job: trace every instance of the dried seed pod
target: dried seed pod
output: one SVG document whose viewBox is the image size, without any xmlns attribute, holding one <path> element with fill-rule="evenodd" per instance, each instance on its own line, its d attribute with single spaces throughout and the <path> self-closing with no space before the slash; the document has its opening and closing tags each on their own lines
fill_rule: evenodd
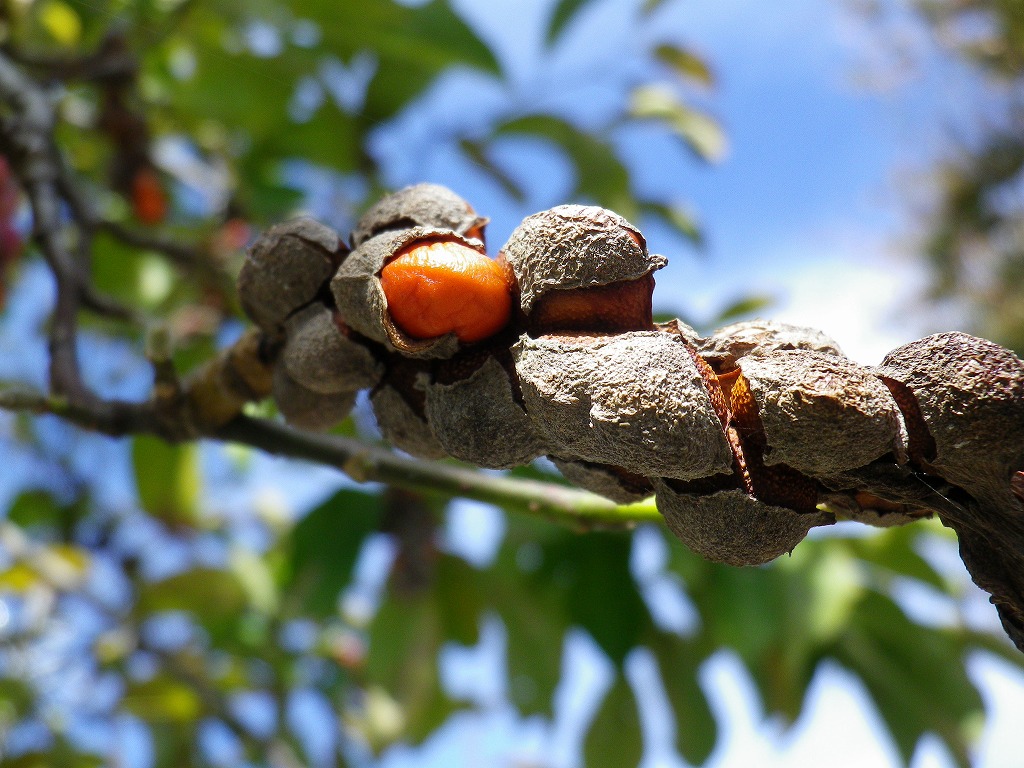
<svg viewBox="0 0 1024 768">
<path fill-rule="evenodd" d="M 757 352 L 765 354 L 778 350 L 809 350 L 836 357 L 845 357 L 835 341 L 818 330 L 774 321 L 758 319 L 731 324 L 718 330 L 710 337 L 699 342 L 697 348 L 699 354 L 719 371 L 733 369 L 738 359 Z"/>
<path fill-rule="evenodd" d="M 398 389 L 386 383 L 379 386 L 371 393 L 370 400 L 377 423 L 383 437 L 395 447 L 417 458 L 428 459 L 437 459 L 446 458 L 447 454 L 437 439 L 422 413 L 403 396 Z"/>
<path fill-rule="evenodd" d="M 623 218 L 612 212 L 594 206 L 564 205 L 527 217 L 514 231 L 501 251 L 518 281 L 521 308 L 531 335 L 562 331 L 617 332 L 652 329 L 651 298 L 654 284 L 652 273 L 668 264 L 665 257 L 648 253 L 645 241 L 639 231 Z"/>
<path fill-rule="evenodd" d="M 280 362 L 293 380 L 308 389 L 325 395 L 343 392 L 354 392 L 377 385 L 383 374 L 384 367 L 365 343 L 352 339 L 350 331 L 340 321 L 337 315 L 325 306 L 317 303 L 302 310 L 286 323 L 286 341 Z"/>
<path fill-rule="evenodd" d="M 483 241 L 487 218 L 478 216 L 465 200 L 447 188 L 436 184 L 423 183 L 404 188 L 383 198 L 366 211 L 359 220 L 351 236 L 353 247 L 357 247 L 371 238 L 386 231 L 406 229 L 417 227 L 431 227 L 450 230 L 465 236 Z"/>
<path fill-rule="evenodd" d="M 299 428 L 314 431 L 327 431 L 345 419 L 355 404 L 356 392 L 347 391 L 331 394 L 320 393 L 303 386 L 290 377 L 282 364 L 275 367 L 273 382 L 273 396 L 279 410 L 289 424 Z"/>
<path fill-rule="evenodd" d="M 262 328 L 271 332 L 277 332 L 291 314 L 314 301 L 325 288 L 338 266 L 348 252 L 348 248 L 335 231 L 309 218 L 300 218 L 276 225 L 262 235 L 249 250 L 238 278 L 238 290 L 242 306 L 247 315 Z"/>
<path fill-rule="evenodd" d="M 549 456 L 564 478 L 574 485 L 621 504 L 627 504 L 641 501 L 651 496 L 655 492 L 649 479 L 638 474 L 629 472 L 619 467 L 567 459 Z"/>
<path fill-rule="evenodd" d="M 847 359 L 803 349 L 777 349 L 768 354 L 754 353 L 738 360 L 743 379 L 738 384 L 749 389 L 752 398 L 744 406 L 734 395 L 732 402 L 733 412 L 756 407 L 764 433 L 764 462 L 767 466 L 782 464 L 812 476 L 827 477 L 864 466 L 888 454 L 905 457 L 905 432 L 902 416 L 890 393 L 869 371 Z"/>
<path fill-rule="evenodd" d="M 732 470 L 732 454 L 723 429 L 693 358 L 680 337 L 653 331 L 604 336 L 546 336 L 534 339 L 523 336 L 512 350 L 526 408 L 536 428 L 557 455 L 566 458 L 611 465 L 642 475 L 694 479 Z"/>
<path fill-rule="evenodd" d="M 496 357 L 487 355 L 475 370 L 466 375 L 446 381 L 437 375 L 425 388 L 425 411 L 426 419 L 440 444 L 452 457 L 488 468 L 510 468 L 528 463 L 546 452 L 545 446 L 520 402 L 508 371 Z"/>
<path fill-rule="evenodd" d="M 476 254 L 486 261 L 480 243 L 446 230 L 423 228 L 381 233 L 365 242 L 348 256 L 330 284 L 340 312 L 347 324 L 359 333 L 383 344 L 389 349 L 410 357 L 445 358 L 454 354 L 461 346 L 455 331 L 433 338 L 416 338 L 400 328 L 389 310 L 389 302 L 381 281 L 381 273 L 389 263 L 411 253 L 440 244 L 456 253 L 456 261 L 468 264 L 467 254 Z M 454 275 L 454 306 L 443 303 L 427 304 L 430 311 L 457 317 L 463 306 L 481 295 L 494 299 L 495 291 L 490 283 L 483 285 L 482 294 L 477 294 L 474 274 L 460 274 Z M 498 321 L 502 326 L 508 317 L 508 287 L 505 283 L 505 317 Z M 500 314 L 503 307 L 489 304 L 488 310 Z M 400 313 L 404 317 L 409 315 L 408 307 L 403 307 Z M 409 299 L 419 299 L 413 294 Z M 427 286 L 427 293 L 434 289 Z"/>
<path fill-rule="evenodd" d="M 764 504 L 741 490 L 722 490 L 707 495 L 678 491 L 670 480 L 655 479 L 656 503 L 670 530 L 693 551 L 709 560 L 736 566 L 764 564 L 790 551 L 806 536 L 811 527 L 833 523 L 831 516 L 819 512 L 801 513 L 782 507 Z"/>
<path fill-rule="evenodd" d="M 876 371 L 890 388 L 905 415 L 910 433 L 911 457 L 915 462 L 974 494 L 991 493 L 996 499 L 1009 495 L 1013 474 L 1024 467 L 1024 363 L 1014 353 L 991 342 L 962 333 L 941 333 L 907 344 L 890 352 Z"/>
</svg>

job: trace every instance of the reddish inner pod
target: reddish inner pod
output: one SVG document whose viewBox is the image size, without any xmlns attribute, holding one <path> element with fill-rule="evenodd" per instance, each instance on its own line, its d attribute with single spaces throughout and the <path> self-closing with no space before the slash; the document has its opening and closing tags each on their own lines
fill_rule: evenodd
<svg viewBox="0 0 1024 768">
<path fill-rule="evenodd" d="M 407 335 L 417 339 L 428 339 L 454 332 L 461 342 L 481 341 L 501 330 L 508 322 L 511 310 L 510 290 L 503 268 L 487 256 L 457 242 L 436 241 L 424 244 L 416 244 L 402 252 L 382 269 L 380 278 L 392 321 Z"/>
</svg>

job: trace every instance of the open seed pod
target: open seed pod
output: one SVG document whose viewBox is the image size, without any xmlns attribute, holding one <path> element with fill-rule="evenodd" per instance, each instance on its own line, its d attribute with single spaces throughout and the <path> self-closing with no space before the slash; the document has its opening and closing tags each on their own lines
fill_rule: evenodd
<svg viewBox="0 0 1024 768">
<path fill-rule="evenodd" d="M 738 363 L 742 376 L 733 387 L 732 407 L 738 421 L 744 422 L 743 409 L 756 409 L 764 435 L 763 459 L 766 466 L 784 464 L 799 472 L 818 477 L 827 477 L 865 466 L 888 454 L 905 461 L 906 435 L 902 415 L 887 388 L 866 369 L 847 359 L 804 349 L 778 349 L 767 355 L 758 353 L 742 357 Z M 750 398 L 740 398 L 737 393 L 743 388 L 749 390 Z"/>
<path fill-rule="evenodd" d="M 393 446 L 415 457 L 425 459 L 440 459 L 449 456 L 434 434 L 425 414 L 425 396 L 422 385 L 429 367 L 425 361 L 393 355 L 389 360 L 384 379 L 370 392 L 370 401 L 381 435 Z"/>
<path fill-rule="evenodd" d="M 652 273 L 668 264 L 665 257 L 648 253 L 645 241 L 640 232 L 621 216 L 599 207 L 575 205 L 562 205 L 528 217 L 515 229 L 502 250 L 502 255 L 512 269 L 520 290 L 521 311 L 531 335 L 569 331 L 614 333 L 652 328 L 651 296 L 654 285 Z"/>
<path fill-rule="evenodd" d="M 732 453 L 719 418 L 689 350 L 679 337 L 656 331 L 641 331 L 609 336 L 554 335 L 532 339 L 524 335 L 512 349 L 526 409 L 536 428 L 558 457 L 614 466 L 639 475 L 693 479 L 731 471 Z"/>
<path fill-rule="evenodd" d="M 345 419 L 355 404 L 356 391 L 346 391 L 330 394 L 323 394 L 303 386 L 290 377 L 283 365 L 277 365 L 274 370 L 273 387 L 273 396 L 279 410 L 289 424 L 298 428 L 314 431 L 327 431 Z"/>
<path fill-rule="evenodd" d="M 797 349 L 813 351 L 837 357 L 845 357 L 835 341 L 818 330 L 775 321 L 761 319 L 734 323 L 717 330 L 712 336 L 701 340 L 697 345 L 698 353 L 719 371 L 732 369 L 740 358 L 759 352 L 765 354 L 778 350 L 790 350 Z"/>
<path fill-rule="evenodd" d="M 819 512 L 800 513 L 787 508 L 762 503 L 742 490 L 723 490 L 709 494 L 690 493 L 678 490 L 674 482 L 655 478 L 656 503 L 670 530 L 693 551 L 709 560 L 736 566 L 764 564 L 790 551 L 806 536 L 811 527 L 833 523 L 833 517 Z"/>
<path fill-rule="evenodd" d="M 485 352 L 467 360 L 453 359 L 439 364 L 431 381 L 424 384 L 426 419 L 438 441 L 447 453 L 456 458 L 486 468 L 510 468 L 528 463 L 546 452 L 545 446 L 520 400 L 517 386 L 513 384 L 509 371 L 512 367 L 508 352 L 504 351 L 505 365 L 493 354 Z"/>
<path fill-rule="evenodd" d="M 259 327 L 271 332 L 279 331 L 286 319 L 297 310 L 310 304 L 325 288 L 340 263 L 348 252 L 347 246 L 335 231 L 309 218 L 299 218 L 276 225 L 261 235 L 249 250 L 237 280 L 240 299 L 244 311 Z"/>
<path fill-rule="evenodd" d="M 323 394 L 354 392 L 377 385 L 384 371 L 384 366 L 369 349 L 368 344 L 351 338 L 351 332 L 334 312 L 321 304 L 315 303 L 295 314 L 286 324 L 286 341 L 279 364 L 284 366 L 290 378 L 307 389 Z"/>
<path fill-rule="evenodd" d="M 1024 469 L 1024 362 L 1010 351 L 992 342 L 962 333 L 940 333 L 902 346 L 889 353 L 876 371 L 893 393 L 905 416 L 910 437 L 910 458 L 920 467 L 939 474 L 951 483 L 967 489 L 974 495 L 985 495 L 998 500 L 1009 497 L 1014 474 Z"/>
<path fill-rule="evenodd" d="M 362 335 L 384 344 L 388 349 L 409 357 L 432 358 L 450 358 L 460 347 L 460 339 L 467 342 L 478 341 L 501 330 L 508 323 L 511 300 L 507 277 L 502 267 L 485 256 L 481 243 L 448 230 L 417 227 L 410 229 L 383 233 L 364 242 L 345 259 L 330 285 L 344 322 Z"/>
<path fill-rule="evenodd" d="M 649 479 L 638 474 L 629 472 L 619 467 L 574 460 L 567 460 L 550 455 L 551 460 L 565 479 L 576 486 L 621 504 L 627 504 L 641 501 L 653 495 L 654 489 Z"/>
<path fill-rule="evenodd" d="M 407 187 L 384 197 L 364 213 L 357 223 L 351 237 L 353 247 L 357 247 L 371 238 L 384 232 L 419 227 L 430 227 L 450 230 L 470 238 L 484 241 L 484 228 L 488 220 L 484 217 L 480 217 L 466 201 L 446 187 L 434 184 L 424 183 Z"/>
</svg>

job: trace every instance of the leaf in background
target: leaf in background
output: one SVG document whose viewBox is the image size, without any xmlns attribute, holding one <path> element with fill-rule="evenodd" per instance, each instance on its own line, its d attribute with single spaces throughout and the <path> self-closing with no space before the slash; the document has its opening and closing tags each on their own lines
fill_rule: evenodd
<svg viewBox="0 0 1024 768">
<path fill-rule="evenodd" d="M 200 567 L 180 573 L 162 580 L 146 583 L 140 586 L 137 607 L 141 615 L 166 611 L 185 611 L 190 613 L 214 636 L 223 637 L 232 632 L 247 606 L 248 601 L 246 591 L 233 573 L 210 568 Z"/>
<path fill-rule="evenodd" d="M 700 159 L 716 163 L 723 158 L 727 148 L 725 135 L 717 122 L 711 117 L 682 103 L 670 89 L 660 86 L 649 85 L 639 87 L 632 92 L 629 112 L 631 117 L 641 120 L 652 120 L 665 123 Z"/>
<path fill-rule="evenodd" d="M 70 48 L 74 46 L 79 42 L 82 32 L 82 23 L 76 11 L 66 3 L 61 0 L 47 0 L 39 5 L 39 23 L 47 31 L 51 38 L 62 46 Z"/>
<path fill-rule="evenodd" d="M 147 722 L 154 723 L 169 722 L 182 724 L 195 722 L 203 713 L 203 705 L 196 691 L 184 683 L 165 675 L 161 675 L 142 682 L 129 682 L 121 704 L 124 709 Z"/>
<path fill-rule="evenodd" d="M 752 294 L 741 298 L 721 309 L 711 322 L 715 327 L 733 322 L 756 315 L 763 310 L 776 303 L 776 297 L 764 294 Z"/>
<path fill-rule="evenodd" d="M 632 691 L 622 674 L 617 672 L 614 684 L 603 701 L 598 712 L 587 733 L 584 744 L 584 764 L 589 768 L 620 768 L 639 765 L 643 752 L 643 742 L 636 702 Z"/>
<path fill-rule="evenodd" d="M 704 245 L 704 235 L 696 218 L 692 212 L 683 206 L 649 201 L 642 201 L 639 206 L 642 213 L 659 217 L 698 247 Z"/>
<path fill-rule="evenodd" d="M 844 546 L 856 557 L 874 567 L 879 572 L 876 578 L 884 579 L 888 575 L 898 575 L 908 577 L 945 591 L 948 587 L 944 578 L 919 554 L 914 545 L 921 535 L 927 533 L 928 522 L 921 521 L 911 525 L 890 528 L 871 536 L 843 540 Z"/>
<path fill-rule="evenodd" d="M 337 614 L 337 600 L 340 592 L 351 580 L 353 567 L 366 536 L 377 528 L 381 514 L 381 501 L 378 495 L 349 490 L 341 490 L 309 513 L 294 526 L 284 546 L 287 552 L 287 568 L 281 590 L 287 599 L 297 602 L 303 613 L 318 618 L 325 618 Z"/>
<path fill-rule="evenodd" d="M 557 40 L 567 25 L 582 7 L 587 4 L 588 0 L 558 0 L 552 12 L 547 32 L 545 41 L 548 46 L 553 45 Z"/>
<path fill-rule="evenodd" d="M 705 60 L 689 50 L 668 44 L 663 44 L 655 47 L 654 54 L 657 59 L 671 68 L 685 81 L 695 82 L 706 87 L 712 87 L 715 83 L 715 77 Z"/>
<path fill-rule="evenodd" d="M 563 150 L 575 166 L 577 175 L 575 195 L 589 198 L 597 204 L 615 211 L 629 219 L 635 219 L 638 209 L 630 189 L 630 174 L 609 143 L 588 132 L 583 131 L 562 119 L 546 115 L 531 115 L 508 122 L 495 129 L 495 135 L 525 134 L 547 139 Z"/>
<path fill-rule="evenodd" d="M 466 139 L 460 141 L 460 148 L 474 164 L 489 175 L 502 189 L 509 197 L 518 202 L 524 202 L 526 197 L 525 193 L 515 180 L 488 156 L 485 146 L 479 142 Z"/>
<path fill-rule="evenodd" d="M 707 657 L 709 644 L 705 642 L 696 642 L 665 633 L 658 633 L 646 643 L 654 653 L 676 725 L 676 743 L 681 754 L 690 765 L 704 765 L 715 746 L 717 738 L 717 724 L 705 695 L 699 683 L 699 667 Z"/>
<path fill-rule="evenodd" d="M 148 514 L 171 525 L 196 525 L 199 513 L 198 504 L 202 483 L 199 463 L 198 448 L 197 444 L 170 444 L 158 438 L 146 435 L 139 435 L 133 439 L 132 456 L 140 505 Z"/>
</svg>

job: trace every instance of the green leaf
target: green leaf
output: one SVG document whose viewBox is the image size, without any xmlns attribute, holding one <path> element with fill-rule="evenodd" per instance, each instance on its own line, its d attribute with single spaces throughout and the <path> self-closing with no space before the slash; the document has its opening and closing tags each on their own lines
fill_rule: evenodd
<svg viewBox="0 0 1024 768">
<path fill-rule="evenodd" d="M 637 707 L 632 691 L 622 675 L 617 673 L 615 683 L 605 698 L 587 734 L 584 744 L 584 764 L 589 768 L 622 768 L 639 765 L 643 752 L 643 744 Z"/>
<path fill-rule="evenodd" d="M 705 60 L 689 50 L 668 44 L 663 44 L 655 47 L 654 54 L 657 59 L 671 68 L 684 80 L 695 82 L 703 86 L 710 87 L 714 85 L 715 81 L 714 75 Z"/>
<path fill-rule="evenodd" d="M 199 719 L 203 712 L 203 704 L 198 694 L 194 689 L 182 682 L 164 675 L 160 675 L 149 680 L 141 682 L 130 682 L 120 705 L 127 711 L 150 723 L 176 723 L 181 724 L 192 723 Z"/>
<path fill-rule="evenodd" d="M 287 565 L 281 589 L 288 599 L 300 606 L 303 613 L 319 618 L 336 615 L 338 594 L 350 581 L 355 562 L 366 536 L 377 528 L 382 513 L 380 496 L 349 490 L 341 490 L 302 518 L 290 533 L 284 546 L 287 552 Z"/>
<path fill-rule="evenodd" d="M 221 636 L 232 629 L 248 604 L 247 595 L 242 585 L 233 573 L 209 568 L 195 568 L 159 581 L 146 583 L 139 588 L 138 609 L 141 614 L 178 610 L 190 612 L 214 635 Z"/>
<path fill-rule="evenodd" d="M 722 325 L 755 315 L 772 305 L 776 302 L 776 297 L 764 294 L 751 294 L 734 301 L 719 311 L 712 322 L 715 326 Z"/>
<path fill-rule="evenodd" d="M 616 211 L 628 219 L 635 219 L 639 211 L 630 189 L 630 174 L 609 143 L 558 118 L 547 115 L 534 115 L 518 118 L 496 128 L 495 135 L 522 134 L 537 136 L 553 143 L 563 150 L 576 167 L 576 195 L 589 198 L 599 205 Z"/>
<path fill-rule="evenodd" d="M 719 124 L 711 117 L 682 103 L 671 90 L 660 86 L 646 85 L 635 89 L 631 96 L 629 112 L 632 117 L 641 120 L 651 120 L 665 123 L 700 159 L 712 162 L 720 161 L 724 156 L 727 148 L 725 136 Z"/>
<path fill-rule="evenodd" d="M 949 587 L 943 577 L 917 552 L 914 545 L 921 535 L 927 533 L 927 523 L 920 522 L 910 525 L 890 528 L 867 537 L 844 540 L 845 547 L 856 557 L 873 567 L 879 578 L 885 579 L 894 575 L 906 576 L 945 591 Z"/>
<path fill-rule="evenodd" d="M 491 160 L 484 145 L 479 142 L 465 139 L 460 142 L 461 149 L 474 164 L 489 175 L 502 189 L 509 197 L 518 202 L 525 202 L 526 194 L 516 181 L 503 169 Z"/>
<path fill-rule="evenodd" d="M 197 522 L 199 513 L 198 504 L 202 486 L 197 444 L 171 444 L 153 436 L 141 435 L 133 440 L 132 455 L 140 504 L 145 511 L 154 517 L 170 524 L 193 525 Z"/>
<path fill-rule="evenodd" d="M 556 42 L 566 26 L 582 7 L 586 5 L 589 0 L 558 0 L 552 12 L 551 18 L 546 35 L 546 43 L 550 46 Z"/>
<path fill-rule="evenodd" d="M 645 214 L 656 216 L 660 218 L 697 246 L 704 245 L 704 236 L 699 224 L 693 212 L 684 206 L 671 204 L 660 203 L 653 201 L 641 201 L 640 210 Z"/>
<path fill-rule="evenodd" d="M 700 644 L 672 635 L 659 633 L 647 643 L 655 655 L 665 689 L 676 723 L 676 739 L 679 751 L 689 764 L 700 765 L 705 764 L 717 741 L 717 724 L 698 679 L 700 665 L 707 657 L 707 643 Z"/>
</svg>

